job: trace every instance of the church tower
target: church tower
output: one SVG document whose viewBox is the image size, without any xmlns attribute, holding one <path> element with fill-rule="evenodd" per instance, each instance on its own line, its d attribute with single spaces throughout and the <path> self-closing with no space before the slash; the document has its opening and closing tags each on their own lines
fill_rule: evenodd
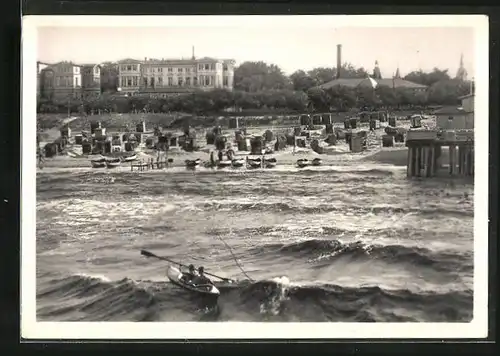
<svg viewBox="0 0 500 356">
<path fill-rule="evenodd" d="M 456 79 L 458 79 L 462 81 L 466 81 L 467 79 L 467 74 L 468 74 L 465 68 L 464 67 L 463 59 L 463 55 L 462 53 L 460 60 L 460 66 L 458 70 L 457 69 Z"/>
<path fill-rule="evenodd" d="M 374 68 L 372 77 L 375 79 L 382 79 L 381 72 L 378 63 L 378 61 L 375 61 L 375 66 Z"/>
<path fill-rule="evenodd" d="M 401 79 L 400 70 L 399 71 L 399 67 L 398 65 L 396 72 L 394 76 L 395 79 Z"/>
</svg>

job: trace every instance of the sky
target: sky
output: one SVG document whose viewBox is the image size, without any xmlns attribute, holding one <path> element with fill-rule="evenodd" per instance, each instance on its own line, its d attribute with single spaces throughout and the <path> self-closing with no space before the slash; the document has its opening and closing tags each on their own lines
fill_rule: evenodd
<svg viewBox="0 0 500 356">
<path fill-rule="evenodd" d="M 37 60 L 50 63 L 66 60 L 78 63 L 95 63 L 130 58 L 140 59 L 149 58 L 190 58 L 193 45 L 196 57 L 211 57 L 237 60 L 237 64 L 247 61 L 262 61 L 278 65 L 288 75 L 299 69 L 309 70 L 315 67 L 336 67 L 337 44 L 342 44 L 342 62 L 349 62 L 358 67 L 363 67 L 371 73 L 377 59 L 383 77 L 391 77 L 399 66 L 402 76 L 418 68 L 428 71 L 435 67 L 448 70 L 453 78 L 459 66 L 460 56 L 464 54 L 464 65 L 470 77 L 474 75 L 474 27 L 344 27 L 326 26 L 320 27 L 301 26 L 297 21 L 290 25 L 270 27 L 228 25 L 216 27 L 193 23 L 193 26 L 131 27 L 38 27 Z"/>
</svg>

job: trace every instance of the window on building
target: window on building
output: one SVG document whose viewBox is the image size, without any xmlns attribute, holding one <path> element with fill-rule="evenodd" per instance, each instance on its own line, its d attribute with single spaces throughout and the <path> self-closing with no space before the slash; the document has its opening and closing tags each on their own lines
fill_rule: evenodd
<svg viewBox="0 0 500 356">
<path fill-rule="evenodd" d="M 178 73 L 182 73 L 183 72 L 183 68 L 179 68 L 177 69 Z"/>
<path fill-rule="evenodd" d="M 164 84 L 163 83 L 163 78 L 162 77 L 158 77 L 157 79 L 157 83 L 160 85 Z"/>
<path fill-rule="evenodd" d="M 132 66 L 130 65 L 127 66 L 127 71 L 131 71 L 132 70 Z"/>
<path fill-rule="evenodd" d="M 193 77 L 193 85 L 196 86 L 198 85 L 198 78 L 197 77 Z"/>
<path fill-rule="evenodd" d="M 163 73 L 163 67 L 160 67 L 159 70 L 160 73 Z"/>
<path fill-rule="evenodd" d="M 228 86 L 228 76 L 224 76 L 223 79 L 223 86 Z"/>
<path fill-rule="evenodd" d="M 154 87 L 154 77 L 151 77 L 150 80 L 150 86 L 153 87 Z"/>
<path fill-rule="evenodd" d="M 209 86 L 210 84 L 210 76 L 205 76 L 205 86 Z"/>
<path fill-rule="evenodd" d="M 178 79 L 178 84 L 179 86 L 183 86 L 184 82 L 183 78 L 181 77 L 179 78 Z"/>
<path fill-rule="evenodd" d="M 201 64 L 198 65 L 198 70 L 201 70 L 199 71 L 203 70 L 203 65 Z"/>
<path fill-rule="evenodd" d="M 143 78 L 143 82 L 145 87 L 147 87 L 148 83 L 148 82 L 147 78 Z"/>
<path fill-rule="evenodd" d="M 185 68 L 185 72 L 188 73 L 192 72 L 191 71 L 191 69 L 192 68 L 189 67 Z"/>
<path fill-rule="evenodd" d="M 79 67 L 75 67 L 75 73 L 79 73 Z"/>
<path fill-rule="evenodd" d="M 130 86 L 128 87 L 132 86 L 132 79 L 129 77 L 127 80 L 127 86 Z"/>
<path fill-rule="evenodd" d="M 191 86 L 191 78 L 190 77 L 186 77 L 186 86 Z"/>
<path fill-rule="evenodd" d="M 173 72 L 173 68 L 169 67 L 168 70 L 169 73 L 172 73 Z"/>
<path fill-rule="evenodd" d="M 133 77 L 133 86 L 138 86 L 138 77 Z"/>
<path fill-rule="evenodd" d="M 205 64 L 205 70 L 209 70 L 210 69 L 210 65 L 209 64 Z"/>
<path fill-rule="evenodd" d="M 228 65 L 224 63 L 223 66 L 223 70 L 226 71 L 228 70 Z"/>
<path fill-rule="evenodd" d="M 79 79 L 77 76 L 75 79 L 75 86 L 79 86 Z"/>
<path fill-rule="evenodd" d="M 168 86 L 173 86 L 173 78 L 172 77 L 168 77 Z"/>
</svg>

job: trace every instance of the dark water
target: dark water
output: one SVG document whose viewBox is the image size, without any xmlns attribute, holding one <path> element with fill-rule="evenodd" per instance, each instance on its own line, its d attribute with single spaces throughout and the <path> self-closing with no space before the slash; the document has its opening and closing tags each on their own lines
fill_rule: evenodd
<svg viewBox="0 0 500 356">
<path fill-rule="evenodd" d="M 437 179 L 422 181 L 406 179 L 404 170 L 394 167 L 343 163 L 336 167 L 299 171 L 290 167 L 281 167 L 273 171 L 186 172 L 182 170 L 164 172 L 93 171 L 89 169 L 45 170 L 37 174 L 37 312 L 39 320 L 186 321 L 200 320 L 239 321 L 470 321 L 472 316 L 473 234 L 473 183 L 465 181 Z M 236 285 L 218 284 L 221 295 L 216 305 L 166 282 L 166 263 L 140 256 L 141 248 L 172 259 L 204 266 L 209 272 L 240 280 Z M 223 241 L 231 247 L 239 263 L 256 282 L 247 281 Z"/>
</svg>

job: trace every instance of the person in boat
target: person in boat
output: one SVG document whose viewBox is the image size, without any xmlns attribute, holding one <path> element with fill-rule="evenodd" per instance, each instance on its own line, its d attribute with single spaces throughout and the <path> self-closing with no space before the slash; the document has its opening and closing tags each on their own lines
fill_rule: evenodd
<svg viewBox="0 0 500 356">
<path fill-rule="evenodd" d="M 204 275 L 204 267 L 202 266 L 201 265 L 198 269 L 198 275 L 192 280 L 193 284 L 199 285 L 208 284 L 212 284 L 212 282 L 209 278 Z"/>
<path fill-rule="evenodd" d="M 190 264 L 188 268 L 188 272 L 185 272 L 182 277 L 182 280 L 185 282 L 190 282 L 194 280 L 196 276 L 196 271 L 194 265 Z"/>
</svg>

